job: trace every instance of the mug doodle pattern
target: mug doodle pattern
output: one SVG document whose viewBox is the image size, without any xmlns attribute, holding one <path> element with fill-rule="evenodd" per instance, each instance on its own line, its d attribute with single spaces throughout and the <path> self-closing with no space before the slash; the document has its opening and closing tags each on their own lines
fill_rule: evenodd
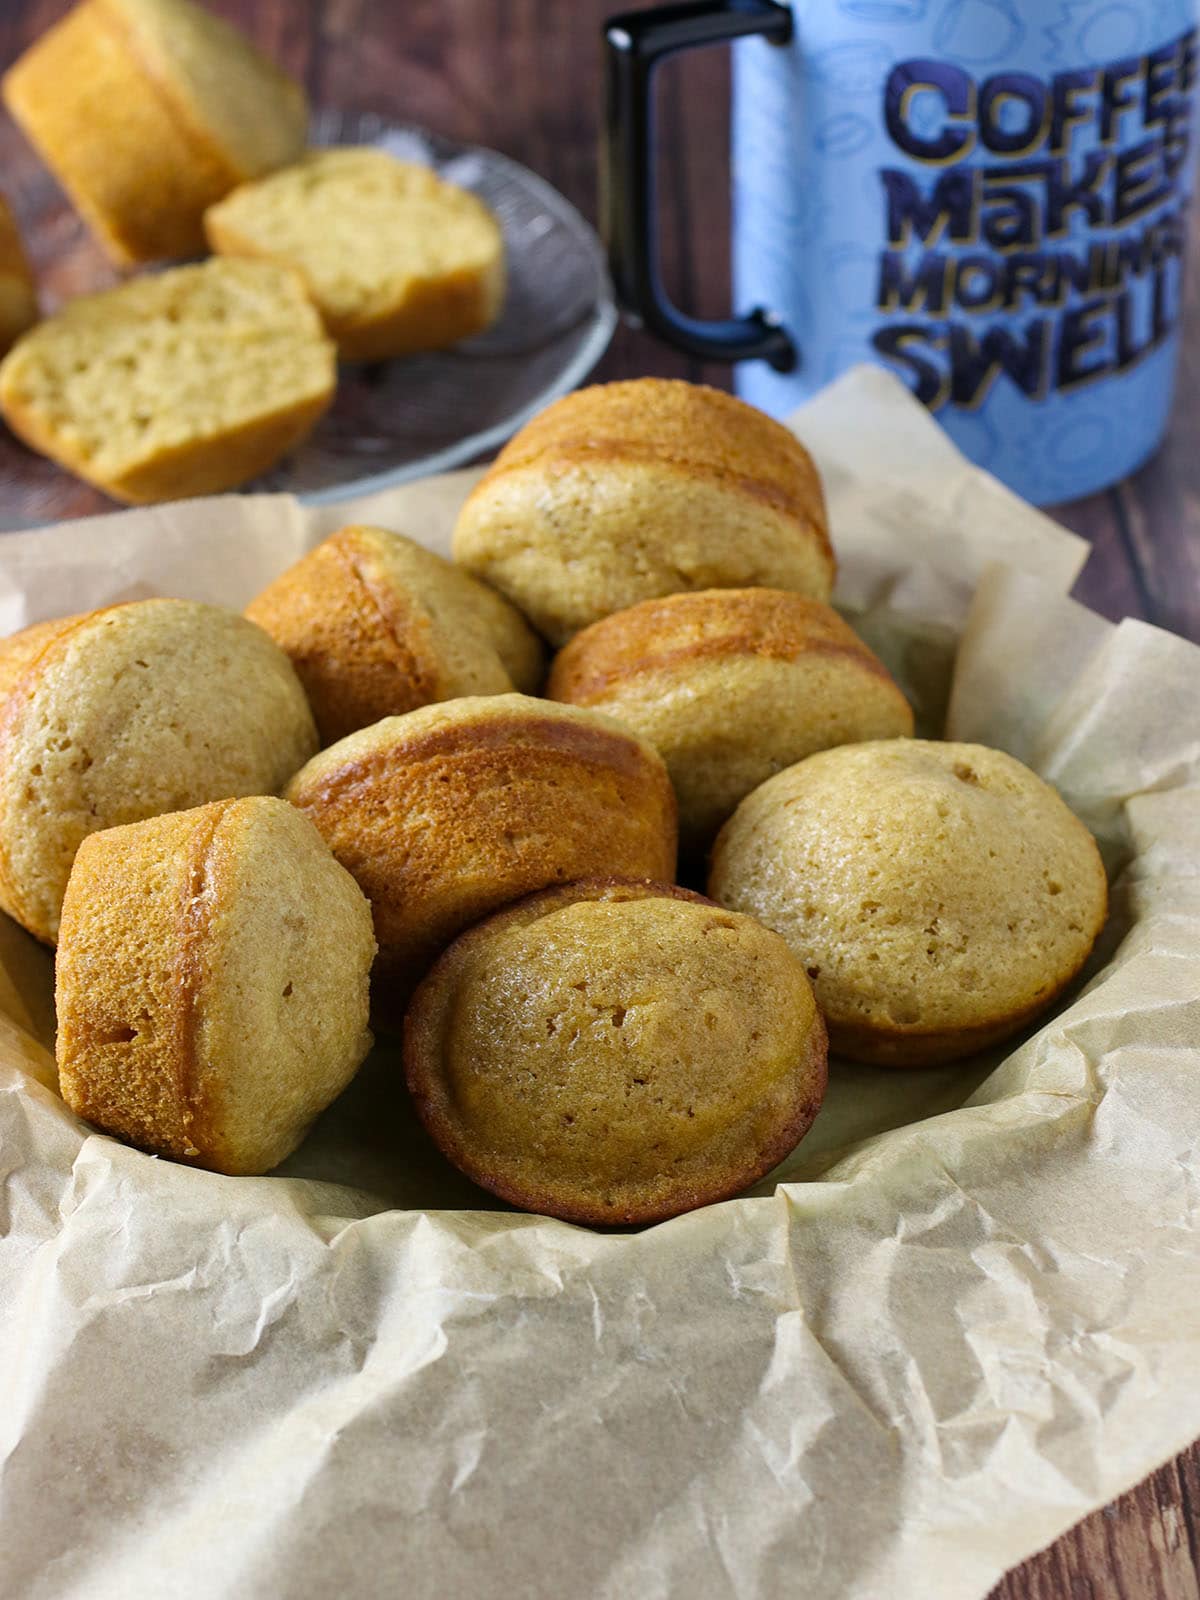
<svg viewBox="0 0 1200 1600">
<path fill-rule="evenodd" d="M 794 0 L 796 41 L 781 49 L 751 39 L 734 46 L 734 287 L 738 305 L 772 305 L 798 340 L 803 366 L 789 375 L 749 362 L 736 369 L 738 393 L 780 416 L 857 360 L 889 366 L 935 413 L 961 448 L 1029 498 L 1044 503 L 1090 492 L 1137 466 L 1157 445 L 1168 419 L 1175 364 L 1187 212 L 1195 151 L 1192 122 L 1199 63 L 1194 0 L 826 0 Z"/>
</svg>

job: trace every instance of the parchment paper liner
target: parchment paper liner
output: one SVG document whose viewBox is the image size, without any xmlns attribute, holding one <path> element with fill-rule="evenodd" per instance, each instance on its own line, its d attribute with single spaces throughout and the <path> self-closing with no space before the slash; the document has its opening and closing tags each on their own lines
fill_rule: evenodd
<svg viewBox="0 0 1200 1600">
<path fill-rule="evenodd" d="M 892 379 L 860 369 L 799 413 L 794 425 L 823 464 L 842 569 L 838 601 L 916 695 L 927 728 L 949 703 L 948 735 L 1007 747 L 1047 776 L 1099 835 L 1116 879 L 1112 921 L 1086 987 L 1020 1047 L 967 1066 L 904 1075 L 842 1065 L 812 1136 L 755 1194 L 634 1235 L 603 1235 L 493 1208 L 421 1143 L 382 1052 L 286 1167 L 290 1176 L 234 1181 L 154 1160 L 86 1130 L 36 1078 L 52 1082 L 47 958 L 9 924 L 0 941 L 0 1594 L 27 1597 L 356 1597 L 769 1596 L 965 1599 L 1200 1434 L 1200 787 L 1200 652 L 1136 621 L 1113 627 L 1065 598 L 1086 549 L 963 461 Z M 442 548 L 469 473 L 312 514 L 281 497 L 233 497 L 104 518 L 0 541 L 0 630 L 118 598 L 166 592 L 240 605 L 294 556 L 343 521 L 373 518 Z"/>
</svg>

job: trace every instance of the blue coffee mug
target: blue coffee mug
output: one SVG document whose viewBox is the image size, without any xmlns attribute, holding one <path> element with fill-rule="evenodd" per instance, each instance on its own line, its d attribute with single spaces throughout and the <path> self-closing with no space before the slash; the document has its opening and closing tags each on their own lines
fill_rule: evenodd
<svg viewBox="0 0 1200 1600">
<path fill-rule="evenodd" d="M 864 360 L 879 362 L 905 380 L 966 454 L 1035 504 L 1067 500 L 1105 487 L 1137 468 L 1159 446 L 1168 421 L 1176 366 L 1198 67 L 1196 0 L 794 0 L 695 0 L 613 19 L 607 26 L 606 191 L 604 217 L 617 292 L 650 328 L 695 357 L 737 360 L 736 392 L 774 415 L 784 415 L 845 369 Z M 686 317 L 666 300 L 655 253 L 651 85 L 657 62 L 684 47 L 733 39 L 733 279 L 736 302 L 758 309 L 716 324 Z"/>
</svg>

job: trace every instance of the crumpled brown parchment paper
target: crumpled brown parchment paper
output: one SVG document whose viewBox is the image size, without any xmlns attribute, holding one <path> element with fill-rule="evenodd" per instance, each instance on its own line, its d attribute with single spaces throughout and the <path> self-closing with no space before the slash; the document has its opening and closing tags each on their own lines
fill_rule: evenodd
<svg viewBox="0 0 1200 1600">
<path fill-rule="evenodd" d="M 859 370 L 794 419 L 824 468 L 842 571 L 838 600 L 916 696 L 925 725 L 1008 748 L 1048 777 L 1101 838 L 1115 882 L 1111 923 L 1084 986 L 1020 1046 L 968 1065 L 907 1074 L 836 1065 L 828 1103 L 808 1141 L 754 1194 L 633 1235 L 606 1235 L 497 1209 L 428 1150 L 405 1108 L 394 1057 L 381 1050 L 278 1177 L 233 1180 L 158 1161 L 88 1131 L 54 1098 L 48 957 L 9 924 L 0 929 L 0 1594 L 24 1600 L 252 1597 L 561 1600 L 562 1596 L 964 1600 L 1200 1434 L 1200 651 L 1136 621 L 1112 627 L 1065 598 L 1086 549 L 968 465 L 890 378 Z M 0 541 L 0 629 L 119 598 L 165 592 L 239 605 L 308 545 L 350 517 L 371 517 L 443 549 L 469 472 L 312 514 L 283 498 L 226 498 L 104 518 Z"/>
</svg>

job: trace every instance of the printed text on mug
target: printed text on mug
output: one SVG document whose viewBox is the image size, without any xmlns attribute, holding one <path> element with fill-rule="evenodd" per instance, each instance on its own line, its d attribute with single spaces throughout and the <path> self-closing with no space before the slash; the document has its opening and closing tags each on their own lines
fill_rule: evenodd
<svg viewBox="0 0 1200 1600">
<path fill-rule="evenodd" d="M 1132 367 L 1166 340 L 1176 320 L 1187 205 L 1181 184 L 1190 142 L 1191 90 L 1198 70 L 1195 29 L 1159 49 L 1094 68 L 1062 72 L 1047 80 L 1024 72 L 1001 72 L 978 82 L 962 67 L 939 60 L 899 62 L 885 82 L 883 116 L 892 144 L 918 166 L 881 170 L 886 243 L 879 256 L 877 309 L 897 316 L 873 335 L 876 352 L 901 369 L 924 404 L 976 409 L 1002 374 L 1031 399 L 1072 390 Z M 989 313 L 1007 314 L 1007 321 L 989 321 Z M 1014 326 L 1012 314 L 1029 314 Z"/>
</svg>

